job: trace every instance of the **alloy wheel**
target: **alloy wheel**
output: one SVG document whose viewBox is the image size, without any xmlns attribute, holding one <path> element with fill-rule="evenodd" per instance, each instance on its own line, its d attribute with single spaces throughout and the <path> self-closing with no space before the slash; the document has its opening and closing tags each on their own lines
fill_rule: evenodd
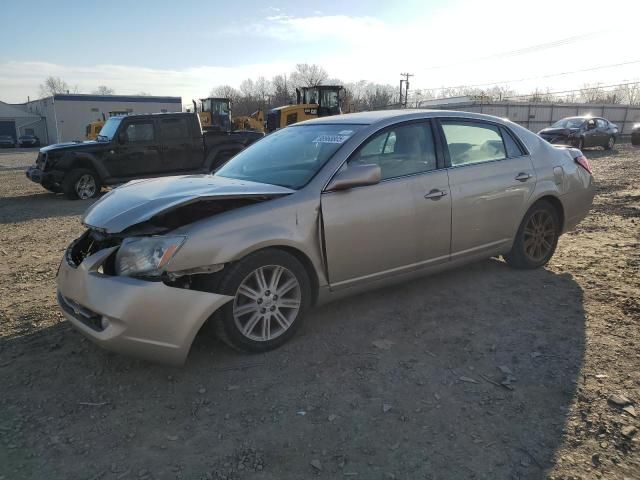
<svg viewBox="0 0 640 480">
<path fill-rule="evenodd" d="M 75 185 L 75 190 L 78 198 L 83 199 L 87 199 L 91 198 L 95 195 L 96 191 L 96 184 L 95 180 L 93 176 L 89 174 L 83 174 L 77 181 Z"/>
<path fill-rule="evenodd" d="M 268 341 L 278 337 L 287 331 L 296 319 L 302 303 L 302 293 L 298 279 L 290 270 L 278 265 L 271 265 L 258 268 L 249 274 L 238 287 L 233 304 L 233 315 L 235 323 L 240 332 L 247 338 L 256 341 Z"/>
<path fill-rule="evenodd" d="M 531 216 L 524 229 L 524 247 L 525 253 L 533 262 L 538 262 L 544 259 L 553 249 L 554 241 L 556 234 L 556 230 L 553 217 L 550 213 L 544 210 L 538 210 Z"/>
<path fill-rule="evenodd" d="M 615 142 L 614 137 L 610 137 L 608 141 L 608 149 L 613 149 Z"/>
</svg>

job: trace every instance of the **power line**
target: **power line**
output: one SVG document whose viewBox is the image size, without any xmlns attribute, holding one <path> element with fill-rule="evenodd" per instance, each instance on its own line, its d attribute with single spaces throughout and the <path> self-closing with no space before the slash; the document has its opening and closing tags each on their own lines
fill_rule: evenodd
<svg viewBox="0 0 640 480">
<path fill-rule="evenodd" d="M 640 59 L 631 61 L 614 64 L 605 65 L 570 71 L 539 76 L 508 80 L 469 85 L 464 84 L 455 86 L 441 87 L 423 88 L 426 90 L 441 90 L 449 88 L 471 88 L 491 86 L 503 84 L 514 83 L 525 81 L 550 78 L 569 75 L 572 74 L 598 70 L 640 63 Z"/>
<path fill-rule="evenodd" d="M 471 63 L 490 59 L 510 57 L 524 55 L 571 44 L 584 38 L 592 38 L 595 36 L 600 35 L 608 31 L 605 29 L 564 38 L 559 40 L 529 46 L 514 50 L 503 52 L 481 57 L 467 59 L 452 63 L 433 66 L 434 67 L 428 67 L 427 70 L 439 69 Z"/>
<path fill-rule="evenodd" d="M 630 82 L 608 85 L 598 85 L 591 87 L 587 87 L 579 89 L 575 89 L 562 91 L 552 92 L 540 92 L 531 94 L 521 95 L 517 95 L 506 97 L 503 99 L 523 98 L 530 97 L 536 95 L 555 95 L 568 93 L 581 92 L 586 90 L 595 89 L 601 89 L 618 87 L 636 85 L 640 85 L 640 81 L 636 81 L 634 82 Z"/>
</svg>

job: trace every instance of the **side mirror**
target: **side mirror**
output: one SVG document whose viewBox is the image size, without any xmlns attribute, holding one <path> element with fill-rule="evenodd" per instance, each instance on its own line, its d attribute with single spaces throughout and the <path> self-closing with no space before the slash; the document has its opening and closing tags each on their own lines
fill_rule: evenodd
<svg viewBox="0 0 640 480">
<path fill-rule="evenodd" d="M 325 191 L 334 191 L 345 190 L 361 186 L 373 185 L 379 183 L 381 180 L 381 170 L 379 166 L 374 164 L 370 164 L 366 165 L 353 165 L 335 175 L 327 187 Z"/>
<path fill-rule="evenodd" d="M 117 140 L 119 144 L 125 144 L 127 141 L 127 136 L 126 131 L 120 131 L 117 136 Z"/>
</svg>

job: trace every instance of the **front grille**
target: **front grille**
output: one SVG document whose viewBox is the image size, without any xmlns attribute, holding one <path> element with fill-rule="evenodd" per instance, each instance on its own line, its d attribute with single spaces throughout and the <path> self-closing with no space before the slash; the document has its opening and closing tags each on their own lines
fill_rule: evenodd
<svg viewBox="0 0 640 480">
<path fill-rule="evenodd" d="M 92 329 L 99 332 L 105 330 L 102 326 L 102 316 L 64 296 L 60 293 L 58 293 L 58 302 L 62 309 L 77 320 Z"/>
</svg>

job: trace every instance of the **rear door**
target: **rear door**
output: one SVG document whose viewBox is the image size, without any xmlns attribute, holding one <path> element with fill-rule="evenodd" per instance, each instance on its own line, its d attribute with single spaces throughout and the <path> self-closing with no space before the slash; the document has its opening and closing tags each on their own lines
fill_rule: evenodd
<svg viewBox="0 0 640 480">
<path fill-rule="evenodd" d="M 189 120 L 188 116 L 163 117 L 161 116 L 157 119 L 158 123 L 159 140 L 161 144 L 162 152 L 162 168 L 165 173 L 184 171 L 191 171 L 197 169 L 202 166 L 203 159 L 202 142 L 201 138 L 196 138 L 191 130 L 192 124 Z"/>
<path fill-rule="evenodd" d="M 451 118 L 440 120 L 441 132 L 447 161 L 452 203 L 451 259 L 486 253 L 490 255 L 499 252 L 513 240 L 535 186 L 536 176 L 531 159 L 524 148 L 506 128 L 490 122 Z"/>
<path fill-rule="evenodd" d="M 322 192 L 321 203 L 326 255 L 331 289 L 337 289 L 414 270 L 427 263 L 447 261 L 449 252 L 451 208 L 450 198 L 446 193 L 435 200 L 424 198 L 427 193 L 438 190 L 448 192 L 447 172 L 443 169 L 437 170 L 432 131 L 429 122 L 420 121 L 395 125 L 375 134 L 354 153 L 342 168 L 360 164 L 378 164 L 382 172 L 381 183 L 334 192 Z"/>
</svg>

